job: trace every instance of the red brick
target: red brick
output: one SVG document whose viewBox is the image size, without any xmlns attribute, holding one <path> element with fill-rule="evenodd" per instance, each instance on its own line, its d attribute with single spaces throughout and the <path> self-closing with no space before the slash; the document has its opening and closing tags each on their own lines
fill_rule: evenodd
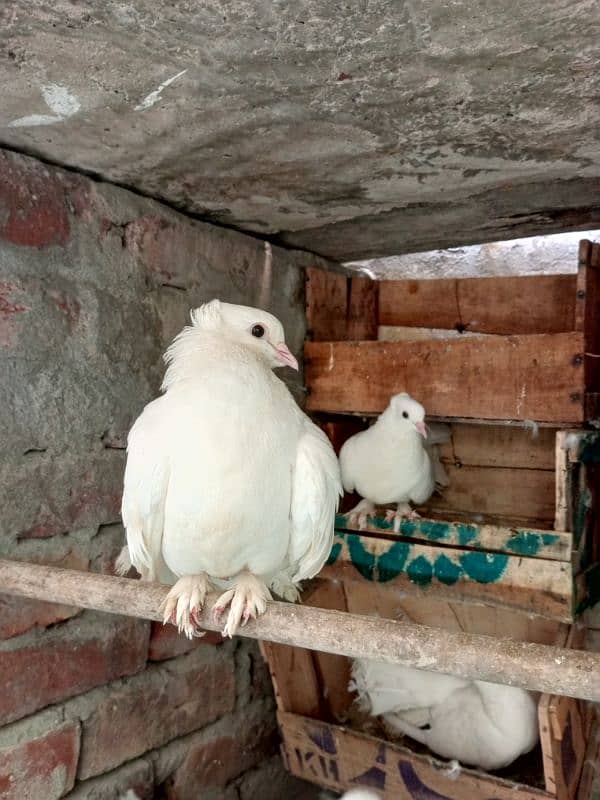
<svg viewBox="0 0 600 800">
<path fill-rule="evenodd" d="M 79 609 L 74 607 L 21 598 L 0 595 L 0 639 L 10 638 L 21 634 L 35 627 L 45 627 L 70 618 L 78 613 Z M 71 569 L 87 570 L 89 560 L 80 554 L 69 553 L 67 557 L 58 561 L 46 561 L 42 563 L 50 563 L 55 566 Z"/>
<path fill-rule="evenodd" d="M 133 800 L 134 796 L 140 800 L 151 800 L 155 797 L 153 768 L 149 760 L 137 760 L 107 774 L 78 783 L 76 789 L 68 795 L 68 800 L 120 800 Z"/>
<path fill-rule="evenodd" d="M 5 800 L 57 800 L 65 795 L 74 786 L 80 743 L 80 732 L 78 723 L 68 723 L 59 728 L 34 739 L 0 750 L 0 797 Z"/>
<path fill-rule="evenodd" d="M 176 627 L 172 625 L 164 625 L 159 622 L 152 622 L 151 629 L 148 660 L 155 661 L 161 661 L 180 656 L 202 645 L 217 645 L 223 642 L 222 636 L 218 632 L 207 631 L 203 637 L 190 640 L 182 634 L 179 634 Z"/>
<path fill-rule="evenodd" d="M 276 753 L 279 745 L 278 735 L 273 722 L 269 720 L 262 723 L 255 723 L 244 728 L 241 724 L 236 730 L 235 734 L 218 737 L 210 741 L 191 745 L 184 760 L 165 784 L 167 800 L 197 800 L 205 789 L 222 789 L 230 782 L 247 770 L 262 762 Z"/>
<path fill-rule="evenodd" d="M 41 168 L 39 163 L 23 159 L 8 153 L 0 153 L 0 208 L 4 209 L 0 217 L 0 238 L 17 245 L 32 247 L 42 247 L 56 244 L 63 245 L 67 243 L 70 233 L 69 209 L 67 203 L 67 191 L 69 186 L 84 185 L 84 180 Z"/>
<path fill-rule="evenodd" d="M 199 729 L 223 715 L 232 711 L 235 704 L 235 685 L 233 659 L 218 658 L 205 663 L 193 655 L 181 661 L 150 670 L 131 681 L 126 687 L 116 690 L 97 706 L 93 714 L 83 722 L 83 739 L 79 778 L 84 779 L 107 771 L 171 740 Z"/>
<path fill-rule="evenodd" d="M 137 620 L 110 616 L 93 618 L 88 615 L 83 619 L 76 618 L 46 633 L 41 632 L 31 641 L 22 644 L 18 638 L 0 644 L 0 722 L 4 723 L 22 718 L 34 711 L 125 675 L 131 675 L 144 668 L 147 654 L 149 626 Z"/>
</svg>

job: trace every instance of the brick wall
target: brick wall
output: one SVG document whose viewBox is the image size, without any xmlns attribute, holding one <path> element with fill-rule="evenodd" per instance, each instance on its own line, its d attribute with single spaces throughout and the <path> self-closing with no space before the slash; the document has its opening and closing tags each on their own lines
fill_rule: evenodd
<svg viewBox="0 0 600 800">
<path fill-rule="evenodd" d="M 188 309 L 215 296 L 234 302 L 256 303 L 264 262 L 263 244 L 251 238 L 193 221 L 158 204 L 115 187 L 42 165 L 35 160 L 0 150 L 0 556 L 83 569 L 108 572 L 123 541 L 119 512 L 126 434 L 134 418 L 157 391 L 162 373 L 161 355 L 167 343 L 187 321 Z M 287 776 L 281 766 L 269 681 L 255 644 L 244 640 L 223 643 L 213 634 L 191 644 L 158 624 L 0 596 L 0 797 L 10 800 L 117 799 L 133 789 L 140 798 L 269 800 L 313 793 Z M 289 345 L 299 354 L 304 334 L 302 255 L 274 249 L 273 310 L 284 322 Z"/>
</svg>

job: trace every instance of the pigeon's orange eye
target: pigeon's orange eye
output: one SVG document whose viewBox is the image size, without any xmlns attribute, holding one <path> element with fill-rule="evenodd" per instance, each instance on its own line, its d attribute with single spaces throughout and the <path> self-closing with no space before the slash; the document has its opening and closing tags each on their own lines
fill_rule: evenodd
<svg viewBox="0 0 600 800">
<path fill-rule="evenodd" d="M 408 418 L 409 416 L 408 412 L 403 410 L 402 415 L 404 418 Z"/>
<path fill-rule="evenodd" d="M 263 337 L 265 333 L 265 329 L 262 325 L 258 324 L 257 324 L 255 325 L 254 325 L 251 331 L 252 335 L 257 338 L 261 338 Z"/>
</svg>

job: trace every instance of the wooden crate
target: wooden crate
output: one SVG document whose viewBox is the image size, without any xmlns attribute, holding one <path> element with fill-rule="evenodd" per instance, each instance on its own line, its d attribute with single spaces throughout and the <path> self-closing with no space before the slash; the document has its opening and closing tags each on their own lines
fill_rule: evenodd
<svg viewBox="0 0 600 800">
<path fill-rule="evenodd" d="M 378 414 L 385 408 L 391 395 L 404 390 L 419 398 L 432 416 L 489 420 L 533 420 L 561 427 L 579 425 L 596 416 L 600 386 L 600 246 L 582 241 L 578 275 L 424 281 L 358 282 L 337 274 L 311 271 L 307 288 L 310 341 L 305 345 L 306 379 L 310 391 L 306 408 L 316 412 Z M 382 335 L 392 326 L 398 336 Z"/>
<path fill-rule="evenodd" d="M 387 800 L 490 800 L 532 800 L 536 798 L 575 800 L 590 735 L 591 714 L 588 704 L 570 698 L 542 695 L 539 701 L 540 746 L 513 765 L 495 774 L 462 767 L 457 777 L 451 766 L 408 738 L 390 742 L 381 727 L 352 720 L 353 696 L 349 693 L 350 663 L 347 658 L 264 642 L 262 648 L 271 672 L 278 709 L 278 721 L 282 738 L 282 753 L 287 767 L 294 775 L 340 792 L 356 786 L 369 786 Z M 564 646 L 577 646 L 581 637 L 581 629 L 568 627 L 553 621 L 505 610 L 436 600 L 426 604 L 393 602 L 389 593 L 378 594 L 374 587 L 319 579 L 305 599 L 308 604 L 383 616 L 408 616 L 407 607 L 422 621 L 431 623 L 433 615 L 438 627 L 506 635 L 507 625 L 511 628 L 512 638 Z M 580 800 L 587 800 L 589 794 L 579 794 Z"/>
<path fill-rule="evenodd" d="M 398 536 L 381 515 L 361 532 L 341 513 L 336 519 L 336 540 L 324 575 L 376 583 L 396 592 L 464 599 L 538 614 L 571 623 L 589 601 L 597 599 L 600 586 L 600 539 L 595 500 L 600 490 L 600 434 L 583 426 L 598 396 L 600 356 L 600 246 L 582 242 L 578 275 L 426 281 L 372 281 L 312 270 L 307 284 L 307 314 L 312 341 L 306 343 L 308 404 L 337 448 L 386 406 L 392 393 L 406 390 L 423 403 L 431 418 L 442 418 L 451 428 L 451 440 L 439 448 L 439 457 L 448 477 L 448 486 L 419 509 L 423 519 L 403 521 Z M 349 510 L 359 498 L 344 498 L 342 512 Z M 360 335 L 364 341 L 347 340 Z"/>
<path fill-rule="evenodd" d="M 438 449 L 450 485 L 419 509 L 422 519 L 403 521 L 397 533 L 381 514 L 362 531 L 350 525 L 345 513 L 359 498 L 346 496 L 336 522 L 336 537 L 329 561 L 304 600 L 310 604 L 359 614 L 409 620 L 433 627 L 571 647 L 580 646 L 581 628 L 571 625 L 585 606 L 597 600 L 600 572 L 599 498 L 600 434 L 585 423 L 597 416 L 600 377 L 600 246 L 581 242 L 578 275 L 426 281 L 372 281 L 312 269 L 307 284 L 308 340 L 305 347 L 308 406 L 337 448 L 385 408 L 392 394 L 406 390 L 423 403 L 430 417 L 450 424 L 451 440 Z M 569 698 L 542 696 L 539 703 L 540 749 L 495 775 L 464 768 L 457 777 L 449 773 L 447 764 L 408 740 L 390 742 L 382 730 L 356 720 L 348 687 L 351 663 L 343 657 L 266 643 L 262 646 L 274 681 L 285 761 L 292 773 L 339 792 L 357 785 L 373 786 L 384 798 L 444 800 L 575 799 L 590 735 L 589 705 Z M 584 771 L 579 798 L 587 800 L 592 782 Z M 538 423 L 535 436 L 530 421 Z"/>
</svg>

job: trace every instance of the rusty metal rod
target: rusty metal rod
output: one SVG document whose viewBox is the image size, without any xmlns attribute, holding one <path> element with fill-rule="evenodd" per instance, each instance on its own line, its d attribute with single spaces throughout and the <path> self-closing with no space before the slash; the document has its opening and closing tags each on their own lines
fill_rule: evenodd
<svg viewBox="0 0 600 800">
<path fill-rule="evenodd" d="M 240 635 L 329 653 L 366 658 L 475 679 L 516 686 L 531 690 L 600 701 L 600 654 L 495 638 L 490 636 L 451 632 L 415 624 L 279 602 L 271 602 L 266 613 L 240 630 Z M 161 620 L 158 609 L 170 587 L 133 580 L 8 560 L 0 560 L 0 592 L 34 599 L 154 620 Z M 216 597 L 209 597 L 200 623 L 206 630 L 221 630 L 210 611 Z"/>
</svg>

